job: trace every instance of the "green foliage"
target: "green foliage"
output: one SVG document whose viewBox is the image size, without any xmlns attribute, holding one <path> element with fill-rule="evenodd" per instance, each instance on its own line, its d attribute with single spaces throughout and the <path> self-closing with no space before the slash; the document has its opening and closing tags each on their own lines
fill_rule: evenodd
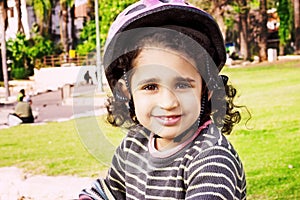
<svg viewBox="0 0 300 200">
<path fill-rule="evenodd" d="M 7 56 L 10 61 L 11 73 L 11 78 L 16 79 L 25 79 L 29 77 L 27 76 L 33 75 L 33 71 L 34 65 L 36 60 L 39 60 L 43 58 L 43 56 L 52 54 L 56 49 L 53 42 L 49 39 L 45 37 L 39 35 L 35 35 L 32 39 L 27 39 L 24 34 L 18 33 L 15 39 L 9 39 L 7 42 Z"/>
<path fill-rule="evenodd" d="M 35 58 L 42 58 L 43 56 L 52 54 L 55 49 L 54 44 L 51 40 L 45 37 L 43 37 L 40 35 L 35 35 L 31 40 L 31 42 L 32 46 L 28 49 L 28 53 L 29 57 L 34 59 Z"/>
<path fill-rule="evenodd" d="M 26 0 L 27 4 L 32 6 L 34 10 L 35 15 L 37 19 L 37 22 L 39 27 L 39 31 L 44 35 L 49 34 L 47 33 L 50 17 L 51 17 L 52 5 L 52 4 L 51 0 Z"/>
<path fill-rule="evenodd" d="M 102 0 L 99 9 L 99 14 L 100 18 L 99 20 L 100 38 L 100 42 L 102 47 L 104 46 L 106 39 L 108 31 L 112 23 L 120 12 L 121 12 L 128 6 L 135 2 L 137 2 L 137 0 L 126 0 L 120 1 Z M 83 30 L 80 35 L 80 40 L 79 44 L 76 49 L 79 54 L 83 55 L 95 50 L 96 48 L 96 27 L 95 22 L 96 21 L 92 20 L 88 22 L 87 22 L 83 29 Z"/>
<path fill-rule="evenodd" d="M 290 39 L 292 26 L 291 6 L 291 4 L 290 0 L 279 0 L 279 2 L 277 10 L 280 20 L 279 32 L 280 44 L 282 45 L 286 45 L 287 41 Z"/>
<path fill-rule="evenodd" d="M 22 67 L 16 67 L 18 68 L 13 68 L 11 72 L 11 76 L 15 79 L 27 79 L 31 74 L 29 69 Z"/>
<path fill-rule="evenodd" d="M 95 21 L 93 20 L 91 20 L 87 22 L 82 31 L 80 34 L 80 43 L 81 44 L 77 45 L 76 52 L 80 55 L 85 55 L 90 52 L 95 50 L 96 48 L 96 28 Z"/>
<path fill-rule="evenodd" d="M 236 22 L 237 18 L 236 20 L 237 15 L 235 14 L 242 14 L 240 13 L 244 12 L 248 10 L 245 10 L 249 8 L 244 7 L 238 2 L 232 2 L 231 5 L 232 11 L 229 13 L 227 13 L 225 18 L 224 19 L 224 20 L 227 30 L 229 30 L 233 32 L 234 30 L 234 25 L 235 25 L 237 21 Z"/>
<path fill-rule="evenodd" d="M 10 39 L 7 41 L 7 45 L 8 57 L 13 58 L 15 62 L 16 63 L 20 62 L 22 63 L 24 58 L 24 54 L 27 50 L 27 48 L 29 45 L 29 43 L 27 39 L 26 39 L 24 34 L 22 34 L 18 33 L 15 39 Z"/>
<path fill-rule="evenodd" d="M 29 65 L 27 58 L 28 58 L 27 52 L 28 52 L 29 41 L 26 38 L 24 34 L 22 34 L 18 33 L 15 39 L 9 39 L 7 42 L 7 57 L 11 64 L 11 74 L 12 78 L 17 79 L 22 79 L 27 78 L 30 73 L 29 70 L 33 68 L 33 67 Z"/>
<path fill-rule="evenodd" d="M 259 9 L 260 1 L 258 0 L 251 0 L 249 3 L 250 7 L 255 10 L 255 9 Z"/>
<path fill-rule="evenodd" d="M 52 5 L 50 0 L 31 0 L 30 4 L 33 6 L 36 16 L 40 19 L 39 20 L 43 22 L 44 20 L 48 18 L 48 12 L 52 9 Z"/>
<path fill-rule="evenodd" d="M 189 0 L 188 2 L 202 9 L 203 10 L 208 11 L 206 12 L 211 12 L 212 4 L 213 2 L 210 0 Z"/>
<path fill-rule="evenodd" d="M 135 2 L 137 2 L 137 0 L 128 0 L 118 1 L 104 0 L 102 1 L 101 1 L 99 13 L 101 18 L 100 23 L 101 30 L 100 32 L 101 44 L 104 45 L 107 34 L 110 27 L 112 23 L 115 19 L 117 15 L 121 12 L 127 7 Z"/>
<path fill-rule="evenodd" d="M 75 1 L 76 0 L 60 0 L 60 4 L 65 3 L 70 7 L 72 7 L 74 5 Z"/>
</svg>

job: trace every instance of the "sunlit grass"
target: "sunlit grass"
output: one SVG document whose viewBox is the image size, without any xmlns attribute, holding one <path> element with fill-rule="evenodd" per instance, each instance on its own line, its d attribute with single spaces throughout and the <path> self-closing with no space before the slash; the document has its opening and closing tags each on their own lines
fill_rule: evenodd
<svg viewBox="0 0 300 200">
<path fill-rule="evenodd" d="M 252 119 L 246 124 L 245 124 L 248 117 L 247 112 L 243 110 L 244 120 L 235 129 L 234 134 L 228 137 L 234 144 L 239 153 L 244 165 L 247 177 L 248 191 L 248 199 L 300 199 L 300 174 L 300 105 L 300 61 L 281 64 L 270 64 L 266 66 L 229 69 L 225 69 L 225 73 L 229 75 L 232 79 L 232 83 L 237 87 L 239 96 L 237 100 L 238 104 L 245 105 L 251 111 Z"/>
<path fill-rule="evenodd" d="M 112 154 L 106 155 L 102 158 L 96 157 L 88 152 L 80 137 L 78 137 L 84 133 L 77 132 L 81 125 L 77 120 L 73 120 L 65 122 L 54 122 L 41 125 L 34 125 L 26 124 L 15 127 L 0 130 L 0 167 L 7 166 L 15 166 L 23 168 L 28 172 L 38 174 L 61 175 L 95 176 L 101 171 L 106 170 L 108 165 L 99 161 L 103 160 L 110 161 Z M 99 127 L 94 130 L 105 130 L 110 137 L 108 141 L 111 142 L 112 146 L 116 146 L 120 142 L 123 135 L 122 133 L 116 134 L 120 131 L 114 129 L 103 120 L 103 117 L 98 117 Z M 86 119 L 86 122 L 94 121 L 96 117 L 91 117 L 91 119 L 83 118 L 81 120 Z M 90 125 L 87 122 L 87 127 Z"/>
</svg>

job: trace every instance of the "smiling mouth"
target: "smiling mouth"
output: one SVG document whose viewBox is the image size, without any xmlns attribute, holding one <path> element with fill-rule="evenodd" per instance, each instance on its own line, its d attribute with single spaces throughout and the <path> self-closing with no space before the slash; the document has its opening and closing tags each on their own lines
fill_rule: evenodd
<svg viewBox="0 0 300 200">
<path fill-rule="evenodd" d="M 172 126 L 177 124 L 181 119 L 181 115 L 174 115 L 170 116 L 154 116 L 159 122 L 165 126 Z"/>
</svg>

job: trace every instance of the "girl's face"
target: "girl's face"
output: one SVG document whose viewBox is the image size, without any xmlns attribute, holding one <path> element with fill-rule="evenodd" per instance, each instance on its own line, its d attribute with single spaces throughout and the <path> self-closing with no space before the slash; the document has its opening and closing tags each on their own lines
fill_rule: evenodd
<svg viewBox="0 0 300 200">
<path fill-rule="evenodd" d="M 173 143 L 174 138 L 184 132 L 195 123 L 199 116 L 201 107 L 202 79 L 195 67 L 195 63 L 190 59 L 188 60 L 178 52 L 154 48 L 149 48 L 147 49 L 143 49 L 133 63 L 133 72 L 131 82 L 132 93 L 135 106 L 135 111 L 137 118 L 141 124 L 152 132 L 160 136 L 161 138 L 157 140 L 156 148 L 161 149 Z"/>
</svg>

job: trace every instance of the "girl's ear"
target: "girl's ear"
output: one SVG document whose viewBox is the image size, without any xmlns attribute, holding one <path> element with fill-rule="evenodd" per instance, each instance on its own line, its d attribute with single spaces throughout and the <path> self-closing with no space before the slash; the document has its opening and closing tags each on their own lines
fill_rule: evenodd
<svg viewBox="0 0 300 200">
<path fill-rule="evenodd" d="M 118 83 L 117 84 L 119 88 L 116 90 L 119 90 L 121 96 L 122 96 L 128 99 L 128 102 L 131 98 L 131 95 L 129 89 L 128 87 L 127 89 L 126 81 L 123 79 L 119 79 Z"/>
</svg>

